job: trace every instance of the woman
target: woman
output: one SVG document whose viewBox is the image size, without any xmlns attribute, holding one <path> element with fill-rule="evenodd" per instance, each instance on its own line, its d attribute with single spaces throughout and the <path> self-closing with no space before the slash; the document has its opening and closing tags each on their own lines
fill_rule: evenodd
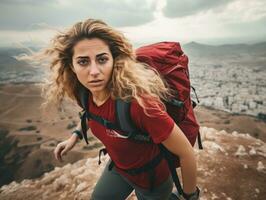
<svg viewBox="0 0 266 200">
<path fill-rule="evenodd" d="M 116 199 L 126 199 L 134 189 L 138 199 L 156 199 L 161 200 L 170 199 L 173 183 L 166 161 L 164 159 L 155 167 L 154 189 L 150 191 L 149 173 L 141 173 L 137 175 L 130 175 L 124 170 L 141 167 L 160 152 L 157 144 L 161 143 L 171 152 L 179 156 L 185 195 L 194 194 L 196 190 L 196 163 L 193 148 L 181 130 L 168 115 L 161 100 L 165 100 L 170 93 L 158 73 L 146 66 L 136 61 L 132 47 L 121 33 L 99 20 L 88 19 L 75 25 L 65 33 L 61 33 L 54 38 L 52 46 L 44 53 L 52 57 L 51 68 L 54 73 L 53 79 L 48 86 L 46 93 L 48 97 L 47 102 L 56 102 L 60 104 L 66 94 L 80 105 L 78 90 L 82 87 L 88 88 L 89 94 L 88 106 L 89 112 L 102 117 L 110 121 L 115 121 L 114 106 L 114 99 L 132 100 L 130 114 L 135 124 L 150 135 L 154 143 L 150 144 L 144 143 L 138 143 L 122 137 L 120 133 L 106 128 L 93 120 L 88 121 L 92 133 L 102 142 L 115 165 L 111 170 L 105 169 L 94 189 L 91 199 L 95 200 Z M 54 151 L 56 159 L 61 161 L 64 154 L 71 150 L 79 139 L 78 134 L 81 128 L 80 124 L 70 138 L 58 144 Z"/>
</svg>

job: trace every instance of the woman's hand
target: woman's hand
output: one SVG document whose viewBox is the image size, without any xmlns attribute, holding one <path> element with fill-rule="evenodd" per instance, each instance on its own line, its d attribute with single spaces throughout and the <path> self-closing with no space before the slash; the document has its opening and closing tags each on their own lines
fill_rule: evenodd
<svg viewBox="0 0 266 200">
<path fill-rule="evenodd" d="M 75 145 L 78 139 L 78 136 L 75 134 L 73 134 L 70 138 L 62 142 L 57 145 L 54 151 L 54 153 L 56 160 L 61 161 L 59 162 L 63 162 L 62 157 L 62 156 L 67 154 L 67 152 L 71 150 Z"/>
</svg>

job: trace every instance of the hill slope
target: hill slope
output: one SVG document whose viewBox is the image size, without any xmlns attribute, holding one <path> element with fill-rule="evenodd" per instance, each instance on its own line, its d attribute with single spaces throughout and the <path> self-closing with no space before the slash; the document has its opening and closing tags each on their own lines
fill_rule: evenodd
<svg viewBox="0 0 266 200">
<path fill-rule="evenodd" d="M 262 200 L 266 198 L 266 190 L 265 185 L 266 175 L 265 162 L 266 152 L 266 145 L 263 141 L 254 138 L 246 134 L 238 134 L 237 132 L 229 133 L 222 131 L 218 131 L 212 128 L 201 127 L 201 131 L 203 140 L 204 150 L 199 150 L 195 149 L 198 161 L 198 184 L 202 190 L 201 195 L 201 200 L 214 199 L 239 199 L 243 200 L 258 199 Z M 0 188 L 0 199 L 6 200 L 31 199 L 65 199 L 88 199 L 100 175 L 105 163 L 109 157 L 105 157 L 105 161 L 99 168 L 97 164 L 98 157 L 81 160 L 73 164 L 68 164 L 60 168 L 57 166 L 54 170 L 35 180 L 24 180 L 19 184 L 15 182 Z M 128 199 L 136 199 L 133 193 Z"/>
</svg>

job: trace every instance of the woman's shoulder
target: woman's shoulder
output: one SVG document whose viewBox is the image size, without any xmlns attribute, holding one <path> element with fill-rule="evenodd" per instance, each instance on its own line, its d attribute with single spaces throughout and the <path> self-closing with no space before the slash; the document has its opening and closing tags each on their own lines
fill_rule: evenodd
<svg viewBox="0 0 266 200">
<path fill-rule="evenodd" d="M 136 125 L 138 127 L 145 132 L 149 133 L 155 143 L 159 143 L 165 139 L 170 133 L 173 127 L 174 123 L 173 119 L 169 116 L 161 102 L 153 98 L 151 98 L 147 100 L 149 101 L 145 101 L 145 108 L 143 108 L 137 100 L 132 100 L 131 109 L 131 116 L 132 120 Z"/>
<path fill-rule="evenodd" d="M 133 116 L 140 117 L 157 117 L 163 114 L 166 114 L 165 108 L 162 102 L 158 99 L 153 97 L 148 96 L 144 96 L 146 97 L 143 97 L 138 101 L 136 98 L 132 99 L 131 104 L 131 113 Z"/>
</svg>

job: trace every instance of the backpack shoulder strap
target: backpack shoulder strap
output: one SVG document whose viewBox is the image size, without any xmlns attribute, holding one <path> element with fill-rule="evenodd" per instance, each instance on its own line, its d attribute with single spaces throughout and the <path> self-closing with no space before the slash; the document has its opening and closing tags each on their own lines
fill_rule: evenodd
<svg viewBox="0 0 266 200">
<path fill-rule="evenodd" d="M 120 99 L 116 99 L 115 103 L 116 121 L 118 122 L 116 122 L 120 129 L 121 130 L 128 135 L 128 138 L 137 141 L 142 142 L 146 142 L 151 143 L 152 141 L 148 134 L 146 133 L 145 133 L 136 126 L 133 121 L 130 114 L 131 101 L 125 101 Z"/>
<path fill-rule="evenodd" d="M 82 134 L 84 139 L 86 143 L 87 144 L 88 144 L 87 131 L 89 129 L 87 121 L 88 111 L 88 99 L 89 95 L 88 91 L 85 87 L 81 87 L 79 91 L 79 96 L 81 105 L 83 109 L 83 113 L 80 116 L 81 122 Z"/>
<path fill-rule="evenodd" d="M 84 87 L 81 87 L 79 91 L 79 96 L 81 105 L 83 109 L 83 110 L 87 111 L 88 109 L 88 100 L 89 94 L 88 90 Z"/>
<path fill-rule="evenodd" d="M 130 114 L 130 112 L 131 102 L 127 102 L 120 99 L 117 99 L 115 102 L 116 117 L 117 123 L 120 128 L 127 133 L 131 133 L 136 131 L 137 129 L 137 128 L 132 121 Z"/>
</svg>

